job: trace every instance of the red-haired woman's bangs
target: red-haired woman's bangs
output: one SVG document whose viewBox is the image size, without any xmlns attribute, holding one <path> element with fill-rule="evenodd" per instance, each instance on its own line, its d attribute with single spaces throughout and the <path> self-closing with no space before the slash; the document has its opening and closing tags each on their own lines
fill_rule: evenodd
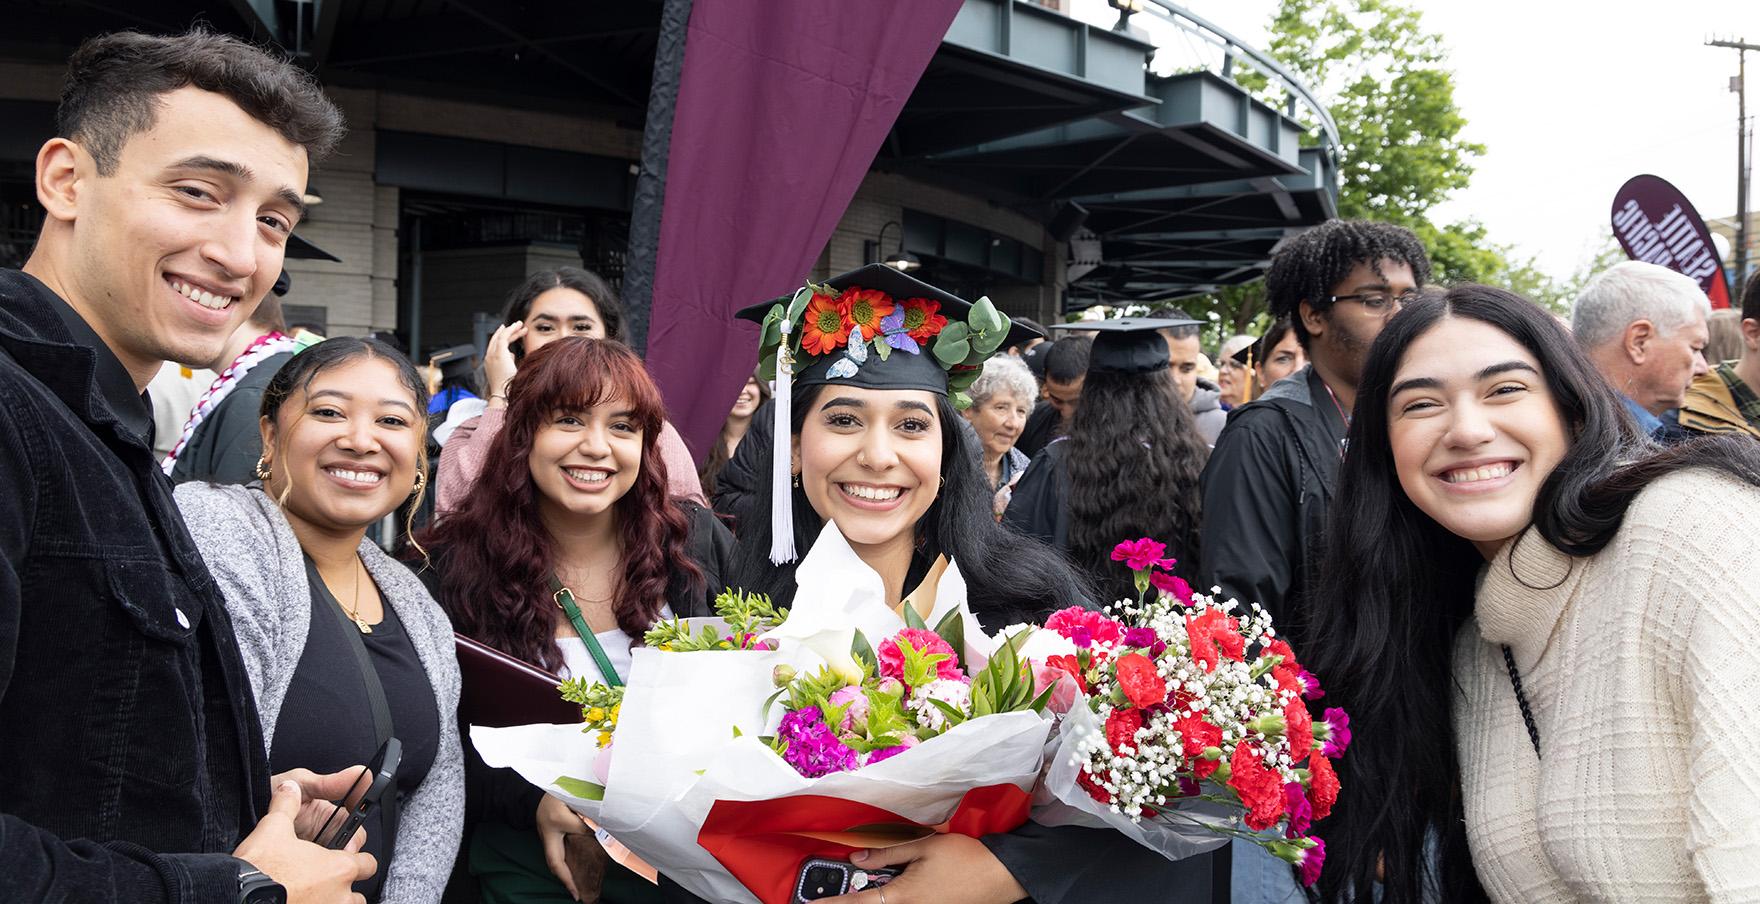
<svg viewBox="0 0 1760 904">
<path fill-rule="evenodd" d="M 644 432 L 644 446 L 651 446 L 657 437 L 665 414 L 660 393 L 641 361 L 631 349 L 616 340 L 569 337 L 550 342 L 528 355 L 518 371 L 510 395 L 511 420 L 536 422 L 556 411 L 585 411 L 604 402 L 618 400 L 627 404 Z"/>
</svg>

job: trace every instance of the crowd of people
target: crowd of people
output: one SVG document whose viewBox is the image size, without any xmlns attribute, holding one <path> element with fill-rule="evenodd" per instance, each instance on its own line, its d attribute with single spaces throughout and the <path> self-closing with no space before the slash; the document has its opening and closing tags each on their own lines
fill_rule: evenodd
<svg viewBox="0 0 1760 904">
<path fill-rule="evenodd" d="M 1384 222 L 1330 221 L 1283 242 L 1265 276 L 1268 326 L 1204 351 L 1204 321 L 1167 306 L 1140 317 L 987 327 L 971 302 L 878 264 L 827 281 L 861 305 L 852 325 L 765 301 L 742 311 L 767 337 L 713 446 L 693 457 L 638 355 L 621 342 L 624 314 L 612 285 L 577 267 L 538 272 L 511 290 L 488 346 L 428 375 L 387 341 L 289 329 L 272 293 L 308 174 L 341 140 L 343 117 L 306 73 L 245 42 L 199 30 L 168 38 L 121 33 L 91 39 L 73 56 L 53 138 L 38 152 L 35 188 L 48 214 L 29 262 L 0 283 L 0 900 L 225 902 L 689 900 L 663 873 L 657 885 L 618 864 L 582 874 L 575 854 L 594 829 L 553 797 L 477 755 L 462 717 L 454 631 L 557 676 L 620 683 L 646 630 L 665 617 L 706 615 L 723 586 L 767 593 L 782 606 L 817 580 L 870 580 L 891 606 L 915 600 L 955 561 L 987 629 L 1135 595 L 1115 543 L 1156 536 L 1192 585 L 1262 606 L 1351 717 L 1354 735 L 1319 887 L 1300 891 L 1289 867 L 1247 844 L 1173 862 L 1111 830 L 1033 824 L 981 839 L 946 833 L 860 856 L 903 875 L 848 902 L 1369 901 L 1760 901 L 1759 663 L 1746 646 L 1760 629 L 1760 567 L 1739 545 L 1760 523 L 1760 279 L 1748 279 L 1737 311 L 1714 313 L 1695 280 L 1651 263 L 1620 263 L 1593 277 L 1564 321 L 1514 293 L 1482 285 L 1439 286 L 1418 236 Z M 376 750 L 394 736 L 403 752 L 387 802 L 338 847 L 318 835 Z M 854 552 L 869 574 L 813 573 L 825 543 Z M 930 349 L 950 321 L 985 341 Z M 147 390 L 211 370 L 200 392 Z"/>
</svg>

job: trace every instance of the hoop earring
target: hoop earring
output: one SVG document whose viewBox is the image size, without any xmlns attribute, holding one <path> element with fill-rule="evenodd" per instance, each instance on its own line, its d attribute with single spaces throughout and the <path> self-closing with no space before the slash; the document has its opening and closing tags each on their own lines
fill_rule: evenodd
<svg viewBox="0 0 1760 904">
<path fill-rule="evenodd" d="M 254 476 L 260 481 L 266 482 L 272 478 L 272 472 L 270 466 L 265 460 L 265 456 L 259 456 L 254 471 Z"/>
<path fill-rule="evenodd" d="M 411 495 L 413 496 L 422 493 L 426 486 L 428 478 L 426 472 L 419 469 L 416 473 Z"/>
</svg>

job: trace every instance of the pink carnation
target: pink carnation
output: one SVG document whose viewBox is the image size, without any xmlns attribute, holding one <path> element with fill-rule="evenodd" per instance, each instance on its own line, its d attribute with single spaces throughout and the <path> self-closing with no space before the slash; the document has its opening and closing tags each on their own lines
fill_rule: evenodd
<svg viewBox="0 0 1760 904">
<path fill-rule="evenodd" d="M 1111 553 L 1111 560 L 1123 562 L 1133 571 L 1144 571 L 1157 567 L 1165 569 L 1170 568 L 1175 563 L 1174 559 L 1165 557 L 1166 545 L 1149 538 L 1145 537 L 1134 541 L 1120 542 Z"/>
<path fill-rule="evenodd" d="M 1106 646 L 1115 646 L 1124 639 L 1125 626 L 1099 612 L 1073 606 L 1053 613 L 1046 621 L 1045 628 L 1079 644 L 1078 638 L 1086 638 L 1092 642 Z"/>
<path fill-rule="evenodd" d="M 944 654 L 949 657 L 936 663 L 938 677 L 944 679 L 957 679 L 965 677 L 959 666 L 955 652 L 947 642 L 931 630 L 906 628 L 900 631 L 892 638 L 882 641 L 877 652 L 879 672 L 882 677 L 904 681 L 904 658 L 897 641 L 909 643 L 912 648 L 923 654 Z"/>
<path fill-rule="evenodd" d="M 1157 572 L 1150 575 L 1150 582 L 1152 586 L 1171 595 L 1182 603 L 1191 604 L 1193 595 L 1191 588 L 1187 582 L 1181 578 L 1171 574 Z"/>
<path fill-rule="evenodd" d="M 1314 842 L 1315 846 L 1303 852 L 1299 865 L 1300 879 L 1305 886 L 1312 886 L 1317 882 L 1322 872 L 1326 853 L 1325 845 L 1322 839 L 1310 835 L 1308 839 Z"/>
</svg>

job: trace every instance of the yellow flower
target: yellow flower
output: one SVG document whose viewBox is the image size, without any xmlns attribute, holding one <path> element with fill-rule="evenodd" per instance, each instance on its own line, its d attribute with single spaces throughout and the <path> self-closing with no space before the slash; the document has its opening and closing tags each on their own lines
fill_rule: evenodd
<svg viewBox="0 0 1760 904">
<path fill-rule="evenodd" d="M 613 732 L 608 730 L 602 730 L 598 733 L 597 740 L 597 746 L 601 748 L 607 747 L 611 744 L 613 736 Z"/>
<path fill-rule="evenodd" d="M 584 720 L 589 723 L 598 723 L 603 721 L 606 715 L 605 710 L 601 707 L 593 707 L 584 712 Z"/>
</svg>

